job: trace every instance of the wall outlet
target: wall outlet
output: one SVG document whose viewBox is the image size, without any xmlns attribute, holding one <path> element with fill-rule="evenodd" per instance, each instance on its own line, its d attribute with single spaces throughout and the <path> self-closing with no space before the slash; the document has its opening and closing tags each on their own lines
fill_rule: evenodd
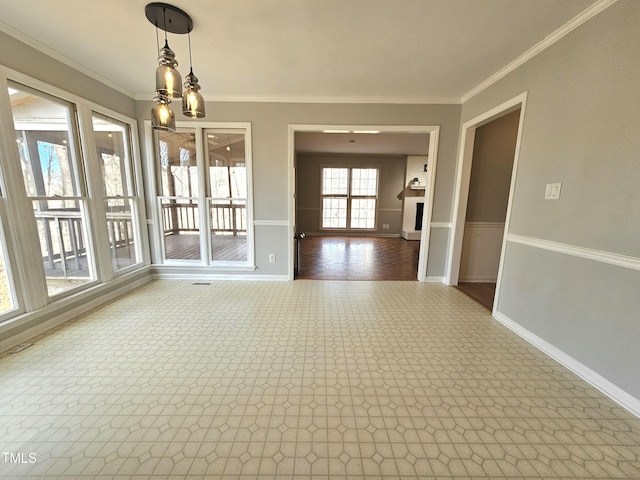
<svg viewBox="0 0 640 480">
<path fill-rule="evenodd" d="M 276 254 L 274 253 L 270 253 L 269 256 L 269 263 L 275 263 L 276 261 Z"/>
<path fill-rule="evenodd" d="M 383 224 L 382 227 L 384 229 L 389 229 L 390 227 L 390 225 L 388 224 Z"/>
</svg>

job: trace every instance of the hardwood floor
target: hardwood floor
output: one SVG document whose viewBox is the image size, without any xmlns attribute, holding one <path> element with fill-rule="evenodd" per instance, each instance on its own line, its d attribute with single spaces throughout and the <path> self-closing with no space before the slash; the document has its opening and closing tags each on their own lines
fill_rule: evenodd
<svg viewBox="0 0 640 480">
<path fill-rule="evenodd" d="M 329 280 L 417 280 L 417 269 L 420 241 L 408 241 L 401 238 L 337 237 L 306 237 L 300 241 L 300 262 L 297 278 L 302 279 Z"/>
<path fill-rule="evenodd" d="M 457 287 L 461 291 L 469 296 L 487 308 L 492 311 L 496 285 L 495 283 L 472 283 L 460 282 Z"/>
</svg>

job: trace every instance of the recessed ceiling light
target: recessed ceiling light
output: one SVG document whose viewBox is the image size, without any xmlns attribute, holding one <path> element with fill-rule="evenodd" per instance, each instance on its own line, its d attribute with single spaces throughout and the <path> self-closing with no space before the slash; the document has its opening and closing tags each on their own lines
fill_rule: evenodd
<svg viewBox="0 0 640 480">
<path fill-rule="evenodd" d="M 323 133 L 342 133 L 342 134 L 346 133 L 350 133 L 350 131 L 348 130 L 323 130 Z"/>
<path fill-rule="evenodd" d="M 377 134 L 381 132 L 378 130 L 354 130 L 353 134 L 354 133 L 361 134 Z"/>
</svg>

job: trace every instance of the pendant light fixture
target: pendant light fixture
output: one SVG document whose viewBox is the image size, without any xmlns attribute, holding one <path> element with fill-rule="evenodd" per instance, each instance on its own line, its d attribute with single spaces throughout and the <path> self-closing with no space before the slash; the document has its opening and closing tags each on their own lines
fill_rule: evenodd
<svg viewBox="0 0 640 480">
<path fill-rule="evenodd" d="M 154 98 L 156 103 L 151 112 L 151 121 L 153 129 L 175 131 L 175 116 L 170 106 L 173 99 L 182 97 L 182 77 L 176 69 L 178 63 L 175 58 L 175 54 L 168 44 L 167 33 L 181 34 L 190 34 L 193 28 L 193 23 L 189 15 L 177 7 L 164 3 L 154 2 L 145 6 L 145 16 L 156 28 L 156 38 L 158 42 L 158 29 L 165 31 L 165 40 L 164 47 L 160 49 L 158 58 L 159 64 L 156 70 L 156 88 Z M 189 35 L 189 47 L 190 71 L 185 80 L 185 97 L 183 101 L 183 113 L 187 116 L 193 118 L 204 118 L 204 99 L 199 92 L 200 88 L 197 77 L 193 73 L 191 59 L 191 44 Z"/>
<path fill-rule="evenodd" d="M 182 93 L 181 91 L 182 81 L 181 75 L 176 69 L 178 63 L 175 59 L 175 54 L 168 44 L 165 31 L 165 45 L 159 52 L 159 58 L 158 56 L 159 65 L 156 70 L 156 91 L 164 91 L 169 98 L 180 98 Z"/>
<path fill-rule="evenodd" d="M 151 115 L 151 121 L 153 129 L 164 131 L 175 131 L 176 128 L 175 123 L 175 116 L 172 110 L 169 108 L 170 98 L 161 91 L 156 91 L 156 95 L 153 100 L 156 101 L 156 105 L 152 108 Z"/>
<path fill-rule="evenodd" d="M 190 34 L 188 34 L 189 46 L 189 50 L 190 72 L 187 76 L 184 86 L 185 90 L 183 94 L 183 98 L 182 102 L 183 108 L 183 114 L 188 117 L 195 118 L 203 118 L 205 115 L 205 108 L 203 96 L 198 92 L 201 88 L 198 82 L 198 78 L 193 74 L 191 47 Z"/>
</svg>

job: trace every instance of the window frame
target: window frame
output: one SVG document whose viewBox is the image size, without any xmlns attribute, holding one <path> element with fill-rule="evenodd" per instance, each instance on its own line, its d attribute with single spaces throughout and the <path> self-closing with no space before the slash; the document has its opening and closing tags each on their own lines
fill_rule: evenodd
<svg viewBox="0 0 640 480">
<path fill-rule="evenodd" d="M 127 157 L 124 162 L 124 169 L 126 176 L 124 182 L 130 194 L 119 196 L 108 196 L 104 190 L 104 180 L 97 148 L 86 154 L 87 161 L 91 166 L 91 176 L 94 180 L 92 191 L 95 195 L 90 195 L 94 203 L 96 223 L 101 222 L 103 217 L 108 224 L 108 214 L 105 202 L 112 200 L 121 200 L 128 201 L 131 208 L 131 220 L 135 249 L 135 261 L 131 264 L 122 268 L 114 268 L 110 244 L 97 246 L 100 251 L 95 254 L 100 256 L 101 278 L 108 279 L 117 277 L 138 269 L 149 263 L 148 244 L 145 233 L 147 229 L 142 228 L 145 209 L 144 205 L 142 171 L 140 167 L 138 136 L 134 121 L 113 112 L 105 112 L 102 108 L 93 107 L 90 111 L 90 124 L 86 127 L 90 129 L 91 140 L 84 143 L 95 146 L 95 126 L 93 120 L 97 117 L 101 119 L 123 127 L 123 148 Z M 105 251 L 105 247 L 109 252 L 109 263 Z M 102 230 L 97 224 L 96 229 Z"/>
<path fill-rule="evenodd" d="M 109 246 L 101 242 L 102 232 L 98 227 L 105 210 L 95 206 L 103 201 L 100 194 L 96 194 L 95 183 L 93 136 L 91 121 L 91 112 L 118 120 L 129 126 L 131 159 L 138 195 L 141 199 L 146 189 L 142 173 L 137 121 L 133 118 L 13 69 L 0 65 L 0 167 L 3 173 L 2 184 L 4 197 L 2 205 L 6 252 L 12 267 L 13 287 L 19 308 L 0 316 L 0 332 L 7 328 L 13 328 L 31 320 L 40 318 L 40 312 L 83 298 L 96 288 L 108 288 L 115 276 L 110 271 L 110 264 L 103 261 L 102 250 L 109 256 Z M 25 216 L 22 212 L 33 210 L 33 203 L 26 192 L 14 125 L 11 89 L 16 86 L 45 98 L 52 98 L 54 102 L 73 105 L 69 131 L 73 131 L 73 137 L 76 168 L 81 169 L 81 194 L 86 203 L 83 207 L 87 216 L 86 247 L 93 250 L 94 279 L 54 295 L 48 293 L 36 223 L 32 215 Z M 119 274 L 130 274 L 143 269 L 145 265 L 150 263 L 149 247 L 146 238 L 146 209 L 140 208 L 136 226 L 141 233 L 142 261 Z M 128 282 L 126 275 L 121 281 Z"/>
<path fill-rule="evenodd" d="M 87 131 L 90 127 L 83 122 L 81 118 L 82 103 L 56 92 L 52 93 L 50 89 L 33 86 L 18 79 L 10 78 L 7 82 L 8 87 L 20 91 L 31 94 L 53 104 L 65 108 L 67 115 L 66 129 L 59 131 L 65 131 L 69 137 L 67 146 L 69 166 L 74 176 L 73 181 L 74 191 L 72 195 L 41 195 L 37 191 L 35 196 L 30 194 L 25 187 L 26 199 L 33 214 L 33 221 L 37 228 L 37 220 L 34 209 L 34 203 L 39 202 L 72 201 L 77 202 L 81 224 L 83 228 L 83 239 L 86 243 L 85 248 L 88 273 L 87 281 L 77 285 L 57 291 L 49 291 L 50 286 L 45 274 L 44 280 L 47 287 L 47 304 L 69 296 L 98 284 L 103 280 L 100 275 L 98 253 L 99 247 L 94 230 L 96 220 L 94 210 L 92 206 L 93 198 L 89 184 L 90 180 L 89 174 L 91 157 L 86 148 Z M 12 133 L 16 136 L 14 110 L 11 106 L 9 113 L 13 121 Z M 25 182 L 24 172 L 21 176 L 21 181 Z M 40 131 L 36 127 L 29 131 Z M 68 228 L 73 230 L 69 221 Z M 46 237 L 51 241 L 53 237 Z M 48 243 L 47 248 L 52 248 Z M 18 150 L 18 159 L 20 154 Z"/>
<path fill-rule="evenodd" d="M 319 226 L 320 231 L 349 232 L 370 232 L 378 230 L 379 206 L 380 174 L 381 169 L 379 165 L 363 165 L 341 164 L 322 164 L 320 167 L 320 203 Z M 351 226 L 352 216 L 352 208 L 353 200 L 359 200 L 361 199 L 371 199 L 375 200 L 374 218 L 373 227 L 369 228 L 360 228 Z M 324 200 L 332 198 L 341 199 L 346 199 L 346 216 L 345 227 L 324 227 Z M 352 192 L 353 187 L 352 182 L 354 170 L 369 170 L 371 169 L 376 170 L 376 188 L 375 195 L 354 195 Z M 347 169 L 347 194 L 324 194 L 324 169 Z"/>
<path fill-rule="evenodd" d="M 252 152 L 252 135 L 250 122 L 206 122 L 200 121 L 176 123 L 176 133 L 195 133 L 199 192 L 198 197 L 177 197 L 164 195 L 162 184 L 162 169 L 160 165 L 159 136 L 152 128 L 149 121 L 145 121 L 148 148 L 150 153 L 147 158 L 150 171 L 154 171 L 153 184 L 149 190 L 152 195 L 151 202 L 154 208 L 153 212 L 155 226 L 151 243 L 156 257 L 153 262 L 159 265 L 202 267 L 211 272 L 222 271 L 252 271 L 256 270 L 255 259 L 255 243 L 253 197 Z M 246 260 L 238 261 L 226 261 L 213 259 L 210 234 L 211 230 L 211 220 L 209 214 L 209 206 L 217 197 L 211 197 L 211 189 L 208 164 L 208 151 L 206 144 L 207 133 L 212 131 L 244 133 L 244 151 L 247 195 L 246 200 L 246 221 L 247 255 Z M 197 199 L 198 207 L 200 246 L 200 259 L 170 259 L 166 257 L 166 247 L 163 236 L 162 201 L 175 198 L 186 199 L 190 198 Z"/>
</svg>

